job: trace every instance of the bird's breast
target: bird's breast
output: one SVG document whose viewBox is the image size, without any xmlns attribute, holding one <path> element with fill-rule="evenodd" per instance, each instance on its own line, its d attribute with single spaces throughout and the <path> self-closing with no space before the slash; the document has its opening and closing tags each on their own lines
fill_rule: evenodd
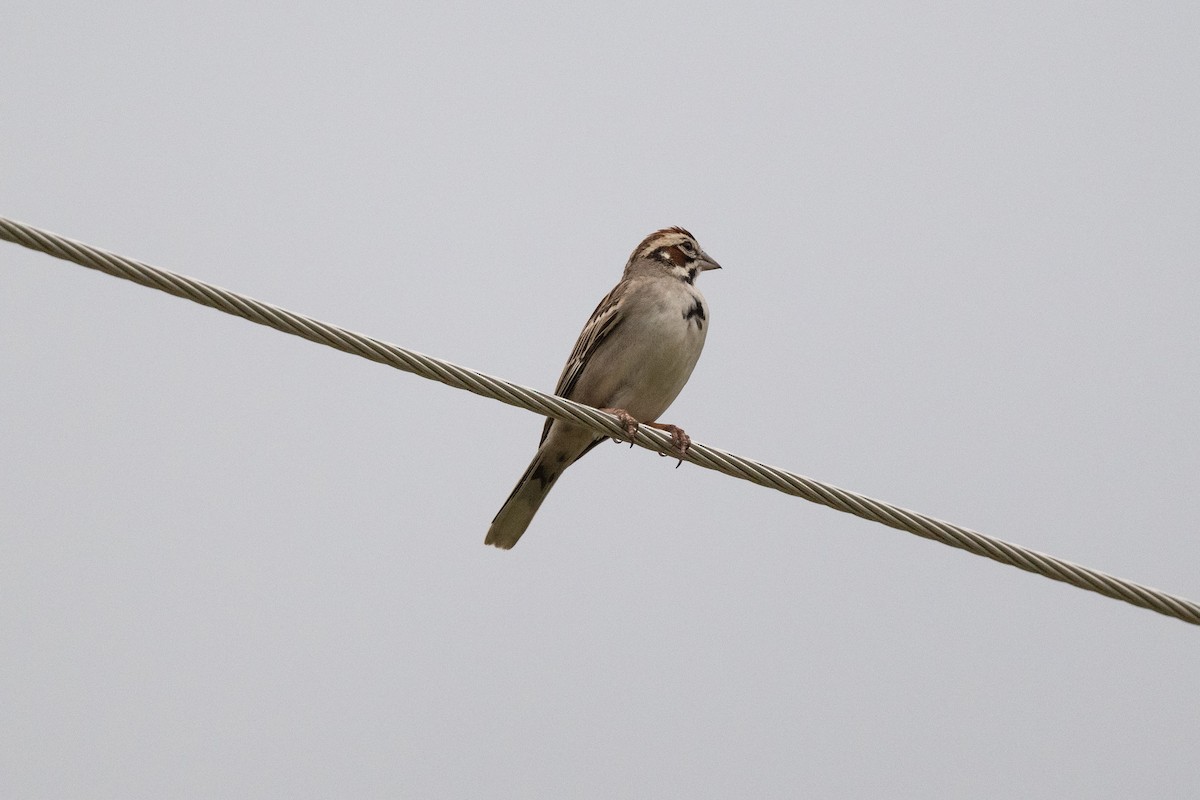
<svg viewBox="0 0 1200 800">
<path fill-rule="evenodd" d="M 640 421 L 654 421 L 664 412 L 686 384 L 700 355 L 706 337 L 709 317 L 707 305 L 700 293 L 693 290 L 668 293 L 647 303 L 623 321 L 628 330 L 613 338 L 614 349 L 604 360 L 613 366 L 601 393 L 606 396 L 603 405 L 625 409 Z"/>
</svg>

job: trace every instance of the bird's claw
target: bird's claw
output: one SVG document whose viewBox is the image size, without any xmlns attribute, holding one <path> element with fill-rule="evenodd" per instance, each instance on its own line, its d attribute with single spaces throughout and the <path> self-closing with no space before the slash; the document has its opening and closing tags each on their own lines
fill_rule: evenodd
<svg viewBox="0 0 1200 800">
<path fill-rule="evenodd" d="M 691 439 L 682 428 L 671 424 L 648 422 L 643 424 L 671 434 L 672 443 L 679 461 L 675 467 L 678 468 L 687 454 L 691 444 Z M 634 438 L 640 423 L 624 409 L 610 408 L 604 408 L 600 410 L 615 416 L 623 427 L 632 447 L 634 443 Z M 660 452 L 660 456 L 668 455 Z"/>
<path fill-rule="evenodd" d="M 672 439 L 672 443 L 679 459 L 676 468 L 681 466 L 683 459 L 687 454 L 691 444 L 691 440 L 684 430 L 675 425 L 658 423 L 646 423 L 647 425 L 671 434 Z M 660 457 L 667 454 L 660 453 Z"/>
<path fill-rule="evenodd" d="M 624 429 L 627 437 L 629 439 L 631 448 L 633 447 L 636 433 L 640 423 L 631 415 L 626 410 L 617 408 L 602 408 L 601 411 L 608 413 L 616 417 Z"/>
</svg>

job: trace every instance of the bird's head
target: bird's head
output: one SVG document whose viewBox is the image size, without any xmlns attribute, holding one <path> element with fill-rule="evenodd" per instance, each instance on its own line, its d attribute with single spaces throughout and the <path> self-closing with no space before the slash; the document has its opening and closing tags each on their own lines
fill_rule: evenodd
<svg viewBox="0 0 1200 800">
<path fill-rule="evenodd" d="M 693 284 L 699 272 L 721 268 L 719 264 L 702 250 L 693 235 L 681 227 L 672 227 L 657 231 L 644 239 L 633 252 L 626 268 L 626 273 L 635 268 L 649 266 L 666 271 L 689 284 Z"/>
</svg>

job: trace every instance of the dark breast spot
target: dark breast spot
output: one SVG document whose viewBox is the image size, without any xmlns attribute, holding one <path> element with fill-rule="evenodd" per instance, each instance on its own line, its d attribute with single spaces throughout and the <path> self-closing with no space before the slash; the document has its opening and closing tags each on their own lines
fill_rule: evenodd
<svg viewBox="0 0 1200 800">
<path fill-rule="evenodd" d="M 698 328 L 703 329 L 704 323 L 706 316 L 703 304 L 699 298 L 695 298 L 692 306 L 683 313 L 683 320 L 688 321 L 695 319 Z"/>
</svg>

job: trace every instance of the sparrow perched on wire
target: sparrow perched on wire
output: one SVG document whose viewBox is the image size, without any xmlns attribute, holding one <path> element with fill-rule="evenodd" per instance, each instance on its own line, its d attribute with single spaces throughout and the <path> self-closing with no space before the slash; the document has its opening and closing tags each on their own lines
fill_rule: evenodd
<svg viewBox="0 0 1200 800">
<path fill-rule="evenodd" d="M 616 287 L 600 303 L 585 326 L 561 374 L 554 394 L 601 409 L 618 417 L 632 439 L 639 422 L 671 433 L 675 448 L 684 455 L 691 441 L 680 427 L 655 422 L 677 396 L 689 378 L 704 346 L 709 316 L 707 305 L 694 283 L 700 272 L 721 268 L 684 228 L 674 227 L 655 232 L 642 241 L 633 252 Z M 536 454 L 489 528 L 484 542 L 506 550 L 514 546 L 563 471 L 606 438 L 589 429 L 548 418 Z"/>
</svg>

